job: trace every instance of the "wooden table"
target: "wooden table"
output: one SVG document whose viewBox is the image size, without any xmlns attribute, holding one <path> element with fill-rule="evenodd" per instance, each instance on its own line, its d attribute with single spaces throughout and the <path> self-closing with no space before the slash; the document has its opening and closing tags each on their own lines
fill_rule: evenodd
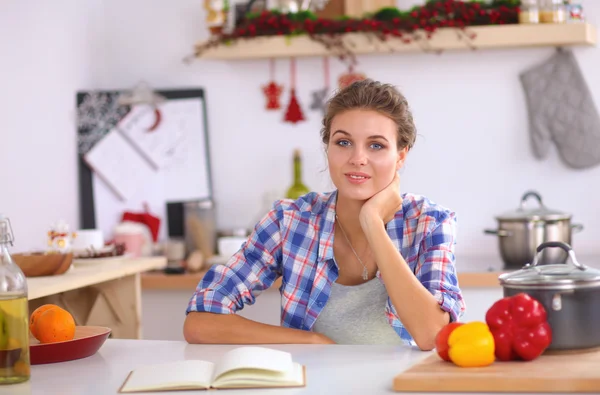
<svg viewBox="0 0 600 395">
<path fill-rule="evenodd" d="M 96 264 L 82 266 L 75 264 L 63 275 L 27 278 L 29 304 L 30 312 L 42 305 L 48 303 L 54 303 L 68 310 L 73 315 L 77 325 L 93 325 L 106 326 L 112 328 L 112 337 L 118 338 L 138 339 L 142 337 L 141 316 L 141 284 L 140 273 L 166 267 L 167 259 L 163 257 L 151 257 L 134 259 L 129 258 L 104 260 Z"/>
<path fill-rule="evenodd" d="M 115 395 L 130 371 L 146 364 L 155 364 L 186 359 L 200 359 L 217 362 L 225 352 L 239 346 L 221 345 L 190 345 L 182 341 L 136 340 L 121 340 L 109 339 L 95 355 L 81 360 L 44 365 L 33 365 L 31 380 L 25 383 L 8 386 L 0 386 L 0 395 L 8 394 L 13 395 Z M 401 393 L 392 391 L 392 386 L 395 376 L 431 355 L 431 352 L 424 352 L 403 346 L 357 346 L 335 345 L 267 345 L 267 347 L 291 352 L 294 360 L 306 366 L 307 387 L 303 388 L 277 389 L 265 390 L 261 389 L 245 390 L 217 390 L 216 394 L 246 395 L 279 394 L 289 395 L 306 394 L 317 395 L 354 394 L 375 395 Z M 167 395 L 207 394 L 206 391 L 182 391 L 178 392 L 153 392 L 144 394 Z"/>
</svg>

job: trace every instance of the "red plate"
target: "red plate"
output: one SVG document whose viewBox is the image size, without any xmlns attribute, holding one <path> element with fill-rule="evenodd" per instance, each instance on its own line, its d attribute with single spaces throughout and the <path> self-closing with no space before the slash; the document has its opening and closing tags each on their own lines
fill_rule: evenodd
<svg viewBox="0 0 600 395">
<path fill-rule="evenodd" d="M 96 326 L 77 326 L 74 339 L 67 341 L 52 343 L 40 344 L 38 340 L 34 338 L 30 338 L 30 357 L 32 365 L 62 362 L 84 358 L 92 355 L 96 353 L 107 339 L 111 331 L 111 328 Z"/>
</svg>

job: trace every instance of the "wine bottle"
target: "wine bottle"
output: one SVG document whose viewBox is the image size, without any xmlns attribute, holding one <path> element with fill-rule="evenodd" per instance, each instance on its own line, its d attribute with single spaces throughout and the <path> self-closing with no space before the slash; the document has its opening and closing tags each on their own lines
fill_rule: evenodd
<svg viewBox="0 0 600 395">
<path fill-rule="evenodd" d="M 302 178 L 302 162 L 300 150 L 296 149 L 294 152 L 293 161 L 293 172 L 294 180 L 291 186 L 287 191 L 286 198 L 292 199 L 296 199 L 300 197 L 305 194 L 310 192 L 307 186 L 303 183 Z"/>
</svg>

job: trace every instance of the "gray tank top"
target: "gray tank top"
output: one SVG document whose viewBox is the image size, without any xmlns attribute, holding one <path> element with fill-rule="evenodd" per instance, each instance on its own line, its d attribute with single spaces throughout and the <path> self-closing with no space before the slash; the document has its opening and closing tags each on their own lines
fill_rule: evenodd
<svg viewBox="0 0 600 395">
<path fill-rule="evenodd" d="M 374 278 L 366 283 L 350 286 L 333 283 L 330 296 L 326 304 L 320 313 L 313 327 L 314 331 L 325 335 L 338 344 L 374 344 L 397 345 L 404 344 L 400 337 L 394 330 L 389 323 L 385 313 L 385 308 L 388 296 L 385 286 L 379 278 Z"/>
</svg>

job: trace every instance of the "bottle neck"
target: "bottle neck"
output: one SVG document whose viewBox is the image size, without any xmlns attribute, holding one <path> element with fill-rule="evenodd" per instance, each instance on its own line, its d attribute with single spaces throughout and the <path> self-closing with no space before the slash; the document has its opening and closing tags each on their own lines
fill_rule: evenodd
<svg viewBox="0 0 600 395">
<path fill-rule="evenodd" d="M 294 184 L 301 184 L 302 182 L 302 165 L 301 160 L 299 156 L 298 156 L 294 158 Z"/>
<path fill-rule="evenodd" d="M 0 267 L 5 267 L 11 265 L 13 261 L 9 252 L 8 245 L 5 243 L 0 243 Z"/>
</svg>

